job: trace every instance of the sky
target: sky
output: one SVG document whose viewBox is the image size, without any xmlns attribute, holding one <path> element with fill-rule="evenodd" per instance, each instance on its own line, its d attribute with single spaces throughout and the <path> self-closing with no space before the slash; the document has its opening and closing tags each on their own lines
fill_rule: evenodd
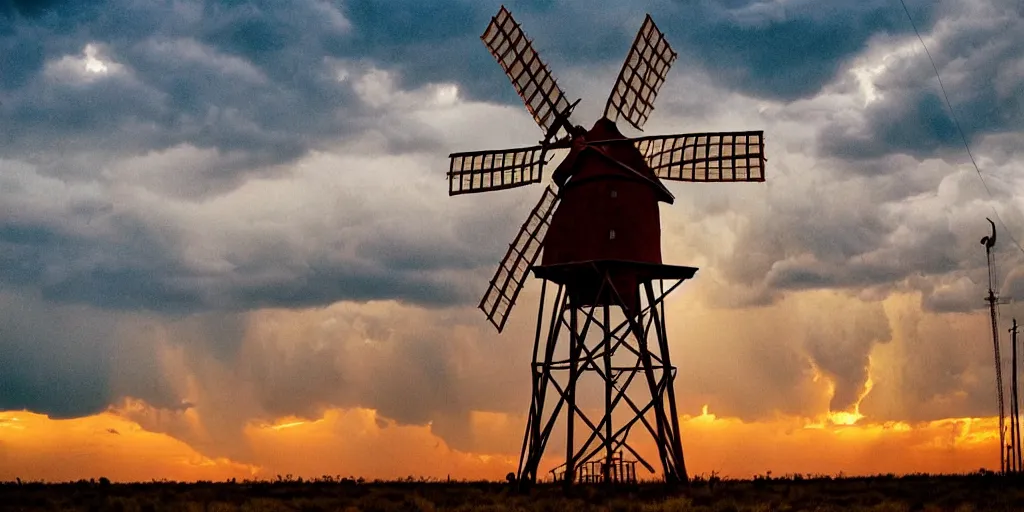
<svg viewBox="0 0 1024 512">
<path fill-rule="evenodd" d="M 501 4 L 491 1 L 372 1 L 4 0 L 0 13 L 0 480 L 272 478 L 276 475 L 500 479 L 516 467 L 529 399 L 529 366 L 540 283 L 529 281 L 502 335 L 496 333 L 476 307 L 498 262 L 541 191 L 540 186 L 449 198 L 445 176 L 450 152 L 532 145 L 543 136 L 478 37 Z M 643 133 L 765 130 L 766 183 L 668 183 L 676 204 L 661 206 L 663 260 L 701 269 L 666 305 L 684 450 L 690 473 L 750 477 L 757 474 L 959 472 L 998 467 L 994 363 L 986 304 L 985 218 L 998 216 L 997 267 L 1002 337 L 1024 298 L 1024 148 L 1024 2 L 1017 0 L 906 0 L 980 171 L 973 166 L 924 50 L 898 0 L 507 1 L 570 99 L 582 98 L 573 121 L 588 127 L 597 119 L 634 35 L 649 11 L 678 54 Z M 1003 340 L 1005 375 L 1009 373 L 1009 341 Z M 552 454 L 540 473 L 560 463 Z"/>
</svg>

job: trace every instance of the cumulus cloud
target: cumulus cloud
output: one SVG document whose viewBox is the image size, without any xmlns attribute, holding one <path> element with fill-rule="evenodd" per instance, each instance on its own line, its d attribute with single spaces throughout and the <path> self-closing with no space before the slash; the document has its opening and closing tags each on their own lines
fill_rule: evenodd
<svg viewBox="0 0 1024 512">
<path fill-rule="evenodd" d="M 820 139 L 823 152 L 850 158 L 871 158 L 900 152 L 922 158 L 937 152 L 955 160 L 963 159 L 962 140 L 952 120 L 931 64 L 915 36 L 877 38 L 871 49 L 854 64 L 849 86 L 864 91 L 866 98 L 865 108 L 836 118 L 822 128 Z M 996 0 L 991 2 L 972 2 L 943 4 L 939 11 L 941 18 L 930 31 L 925 31 L 925 39 L 960 124 L 969 140 L 973 141 L 988 134 L 1016 131 L 1022 120 L 1021 68 L 1023 59 L 1017 50 L 1024 44 L 1024 17 L 1017 2 Z"/>
<path fill-rule="evenodd" d="M 887 302 L 886 310 L 889 315 L 893 342 L 876 347 L 872 354 L 871 376 L 874 386 L 861 403 L 860 412 L 876 420 L 890 420 L 921 421 L 953 416 L 966 417 L 993 416 L 996 409 L 992 346 L 988 314 L 954 314 L 934 315 L 923 313 L 911 299 Z"/>
<path fill-rule="evenodd" d="M 254 463 L 251 448 L 237 435 L 250 424 L 272 423 L 278 418 L 289 417 L 313 420 L 335 407 L 374 409 L 379 416 L 400 425 L 432 425 L 432 431 L 455 449 L 493 451 L 496 442 L 507 443 L 508 438 L 483 442 L 473 427 L 479 419 L 475 414 L 489 412 L 518 413 L 521 392 L 529 388 L 529 372 L 508 361 L 527 361 L 530 344 L 504 341 L 475 322 L 476 312 L 462 309 L 426 310 L 389 301 L 366 304 L 338 303 L 326 308 L 302 311 L 264 310 L 226 319 L 223 315 L 190 316 L 171 323 L 153 318 L 138 320 L 136 329 L 124 335 L 139 347 L 149 347 L 161 364 L 148 370 L 150 378 L 169 390 L 176 401 L 155 402 L 151 394 L 129 394 L 133 390 L 143 390 L 131 371 L 121 371 L 115 389 L 130 392 L 122 396 L 142 399 L 141 403 L 122 409 L 121 413 L 153 431 L 168 433 L 209 455 Z M 512 335 L 525 338 L 531 328 L 526 325 L 509 328 Z M 132 358 L 118 358 L 127 365 Z"/>
</svg>

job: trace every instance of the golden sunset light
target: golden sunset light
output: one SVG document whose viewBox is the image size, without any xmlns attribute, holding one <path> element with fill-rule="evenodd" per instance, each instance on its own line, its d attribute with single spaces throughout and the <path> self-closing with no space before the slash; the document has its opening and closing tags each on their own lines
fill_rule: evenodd
<svg viewBox="0 0 1024 512">
<path fill-rule="evenodd" d="M 324 475 L 373 479 L 393 479 L 413 475 L 438 479 L 499 480 L 516 467 L 518 452 L 473 453 L 454 450 L 426 426 L 400 426 L 379 417 L 373 409 L 328 410 L 317 420 L 246 426 L 243 441 L 251 448 L 252 462 L 208 458 L 166 434 L 147 431 L 114 409 L 101 414 L 70 420 L 52 420 L 39 414 L 5 412 L 0 417 L 4 443 L 4 465 L 0 480 L 70 481 L 102 475 L 121 481 L 180 480 L 274 479 L 278 475 L 312 478 Z M 994 418 L 957 418 L 922 423 L 846 424 L 802 418 L 781 418 L 750 424 L 735 418 L 722 418 L 706 413 L 682 417 L 682 429 L 689 442 L 686 453 L 694 474 L 716 473 L 728 478 L 750 478 L 770 471 L 774 474 L 869 475 L 893 473 L 967 473 L 986 465 L 997 439 Z M 514 418 L 495 418 L 490 421 L 508 421 Z M 76 463 L 65 464 L 70 455 Z"/>
</svg>

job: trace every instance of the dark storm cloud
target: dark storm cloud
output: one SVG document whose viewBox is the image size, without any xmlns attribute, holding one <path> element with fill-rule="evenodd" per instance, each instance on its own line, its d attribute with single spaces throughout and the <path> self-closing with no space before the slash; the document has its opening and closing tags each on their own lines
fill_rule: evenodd
<svg viewBox="0 0 1024 512">
<path fill-rule="evenodd" d="M 399 72 L 403 86 L 412 88 L 425 83 L 445 81 L 458 81 L 470 97 L 501 98 L 511 102 L 515 96 L 510 85 L 500 79 L 500 70 L 478 37 L 499 8 L 490 2 L 427 2 L 405 0 L 383 3 L 370 0 L 356 0 L 344 3 L 343 11 L 354 25 L 353 33 L 348 38 L 331 40 L 327 46 L 340 55 L 357 55 L 369 58 Z"/>
<path fill-rule="evenodd" d="M 817 94 L 825 84 L 832 81 L 845 62 L 865 48 L 869 39 L 880 33 L 906 33 L 910 31 L 902 7 L 887 0 L 874 0 L 861 2 L 775 2 L 767 1 L 699 2 L 695 5 L 678 4 L 663 28 L 682 40 L 676 45 L 696 60 L 726 87 L 763 97 L 792 100 Z M 927 28 L 931 23 L 935 2 L 907 1 L 920 26 Z"/>
<path fill-rule="evenodd" d="M 983 219 L 992 212 L 984 202 L 989 199 L 975 173 L 969 172 L 950 173 L 948 167 L 916 162 L 911 168 L 890 167 L 888 174 L 868 176 L 844 172 L 848 164 L 832 161 L 838 169 L 811 169 L 812 182 L 793 183 L 790 176 L 783 177 L 786 198 L 773 199 L 770 220 L 748 223 L 738 231 L 736 248 L 715 266 L 729 282 L 759 290 L 755 298 L 744 305 L 762 305 L 773 302 L 787 292 L 827 289 L 859 290 L 882 296 L 891 291 L 921 291 L 923 306 L 930 311 L 944 312 L 977 310 L 982 303 L 965 299 L 970 290 L 960 278 L 983 279 L 984 255 L 977 242 L 989 229 Z M 907 165 L 901 157 L 888 164 Z M 1017 250 L 1008 245 L 999 250 Z M 920 182 L 932 184 L 921 189 Z"/>
<path fill-rule="evenodd" d="M 492 265 L 496 263 L 491 256 L 491 252 L 473 251 L 474 246 L 479 249 L 479 244 L 473 243 L 452 244 L 450 240 L 440 240 L 423 232 L 414 232 L 413 231 L 389 233 L 368 241 L 359 247 L 358 252 L 361 256 L 375 259 L 389 268 L 399 272 L 413 270 L 454 270 Z"/>
<path fill-rule="evenodd" d="M 692 2 L 658 1 L 646 8 L 626 3 L 560 2 L 515 2 L 507 5 L 541 54 L 552 66 L 556 77 L 563 66 L 619 66 L 643 19 L 644 10 L 650 13 L 671 44 L 683 57 L 677 66 L 697 66 L 705 70 L 724 88 L 767 98 L 790 100 L 814 95 L 835 78 L 844 62 L 864 49 L 870 38 L 881 32 L 903 34 L 911 31 L 901 7 L 886 0 L 858 2 L 778 2 L 739 0 L 727 2 L 706 1 Z M 498 6 L 481 5 L 475 13 L 452 11 L 453 18 L 474 24 L 470 34 L 478 35 Z M 926 29 L 934 22 L 935 2 L 911 1 L 906 2 L 920 26 Z M 497 68 L 477 40 L 478 49 L 459 44 L 454 47 L 473 61 L 475 70 Z M 481 87 L 475 77 L 468 82 L 470 92 L 488 98 L 513 98 L 504 92 Z M 432 62 L 436 57 L 425 51 L 421 55 Z M 447 63 L 440 66 L 450 69 L 459 64 Z"/>
<path fill-rule="evenodd" d="M 372 130 L 383 132 L 391 151 L 424 151 L 438 145 L 429 129 L 393 120 L 386 110 L 363 102 L 354 79 L 338 76 L 375 67 L 392 71 L 398 87 L 412 88 L 439 80 L 458 83 L 465 96 L 517 103 L 509 85 L 478 39 L 497 4 L 400 2 L 391 3 L 302 1 L 286 5 L 274 2 L 198 2 L 158 3 L 111 0 L 104 2 L 57 2 L 34 8 L 12 3 L 0 20 L 0 50 L 7 65 L 0 94 L 0 138 L 5 144 L 5 157 L 29 162 L 42 174 L 82 183 L 101 180 L 110 167 L 129 166 L 144 174 L 155 156 L 181 153 L 168 168 L 146 178 L 145 187 L 161 196 L 203 199 L 226 193 L 253 178 L 286 172 L 284 165 L 327 143 Z M 664 3 L 650 8 L 675 45 L 731 88 L 779 99 L 811 95 L 834 76 L 838 64 L 861 49 L 874 31 L 899 30 L 888 7 L 877 1 L 821 10 L 807 3 L 782 7 L 754 2 L 700 3 L 688 8 Z M 47 297 L 122 308 L 181 310 L 214 304 L 202 286 L 206 277 L 184 261 L 181 234 L 121 215 L 110 218 L 107 236 L 86 236 L 29 220 L 4 226 L 4 281 L 38 285 Z M 280 272 L 288 277 L 250 284 L 242 282 L 224 306 L 313 305 L 344 297 L 360 300 L 395 297 L 428 304 L 458 303 L 467 299 L 442 278 L 424 272 L 475 268 L 485 260 L 463 246 L 401 242 L 384 237 L 361 242 L 357 255 L 377 262 L 347 262 L 346 270 L 324 257 L 312 257 Z M 583 3 L 555 4 L 541 2 L 510 5 L 543 52 L 562 65 L 585 66 L 619 62 L 638 27 L 624 21 L 640 15 L 634 6 L 615 5 L 602 10 Z M 280 258 L 239 262 L 238 274 L 272 273 Z M 89 73 L 81 69 L 89 57 L 103 62 L 107 72 Z M 927 27 L 927 9 L 914 7 Z M 211 151 L 196 156 L 182 147 Z M 55 266 L 67 270 L 54 278 Z"/>
<path fill-rule="evenodd" d="M 518 102 L 478 38 L 497 4 L 398 2 L 383 4 L 361 1 L 338 4 L 309 0 L 284 6 L 273 2 L 160 4 L 113 0 L 103 3 L 62 2 L 34 10 L 11 8 L 0 33 L 7 68 L 3 115 L 13 121 L 1 134 L 11 147 L 30 154 L 59 139 L 68 151 L 97 144 L 134 153 L 182 144 L 253 153 L 266 165 L 291 161 L 324 140 L 350 134 L 362 115 L 347 86 L 338 84 L 324 57 L 372 61 L 394 72 L 406 88 L 437 81 L 455 81 L 469 97 Z M 811 96 L 832 79 L 843 62 L 863 49 L 870 36 L 880 31 L 901 33 L 908 30 L 901 10 L 885 1 L 819 5 L 813 3 L 701 2 L 685 5 L 661 3 L 650 7 L 676 47 L 691 61 L 699 63 L 726 87 L 766 97 L 788 99 Z M 544 54 L 561 63 L 586 66 L 620 62 L 637 28 L 623 21 L 637 16 L 635 6 L 523 2 L 511 5 Z M 45 62 L 81 53 L 87 42 L 98 44 L 106 58 L 125 67 L 125 73 L 98 78 L 86 85 L 64 83 L 42 76 Z M 924 29 L 930 25 L 932 3 L 910 4 Z"/>
<path fill-rule="evenodd" d="M 113 322 L 95 321 L 79 311 L 46 307 L 38 300 L 0 296 L 0 374 L 0 409 L 7 410 L 29 409 L 50 414 L 55 417 L 73 417 L 91 414 L 103 410 L 112 398 L 108 387 L 109 371 L 107 365 L 113 348 L 111 341 L 115 328 Z"/>
<path fill-rule="evenodd" d="M 250 290 L 242 290 L 238 296 L 239 302 L 238 307 L 309 307 L 326 304 L 342 298 L 355 301 L 387 300 L 397 298 L 413 303 L 428 306 L 444 306 L 469 303 L 473 298 L 457 285 L 441 276 L 424 275 L 419 268 L 407 270 L 353 261 L 339 265 L 336 261 L 321 269 L 314 265 L 300 275 L 283 281 L 277 286 L 269 287 L 260 282 Z M 244 274 L 246 270 L 258 270 L 241 268 L 240 272 Z"/>
<path fill-rule="evenodd" d="M 77 417 L 101 412 L 124 396 L 141 398 L 156 407 L 174 409 L 182 407 L 181 400 L 161 373 L 157 355 L 153 344 L 125 334 L 125 317 L 86 306 L 55 305 L 29 293 L 18 294 L 0 293 L 0 410 L 16 410 L 25 409 L 59 418 Z"/>
<path fill-rule="evenodd" d="M 323 137 L 343 133 L 346 126 L 331 115 L 352 101 L 324 68 L 323 57 L 368 59 L 395 71 L 407 88 L 435 81 L 456 81 L 470 97 L 517 102 L 478 37 L 498 4 L 393 2 L 386 5 L 361 1 L 340 4 L 306 1 L 286 6 L 271 2 L 162 4 L 114 1 L 85 3 L 65 2 L 8 16 L 5 25 L 5 80 L 10 81 L 8 115 L 26 125 L 6 136 L 22 143 L 34 127 L 27 123 L 70 119 L 69 133 L 111 129 L 132 118 L 153 123 L 159 130 L 136 142 L 141 147 L 160 147 L 184 141 L 205 147 L 248 148 L 281 145 L 279 153 L 285 161 Z M 664 3 L 650 8 L 679 50 L 709 70 L 728 87 L 768 97 L 790 99 L 814 94 L 833 77 L 843 61 L 863 48 L 869 37 L 879 31 L 906 32 L 901 11 L 887 2 L 865 2 L 822 8 L 811 3 L 782 6 L 759 2 L 697 3 L 684 6 Z M 556 62 L 588 65 L 620 62 L 637 28 L 622 21 L 636 16 L 635 6 L 596 6 L 580 3 L 558 4 L 524 2 L 510 5 L 543 53 Z M 67 91 L 39 79 L 45 61 L 81 51 L 87 41 L 105 45 L 108 57 L 128 67 L 136 84 L 115 84 L 111 78 L 101 88 Z M 253 83 L 253 77 L 232 76 L 222 65 L 229 56 L 259 71 L 266 81 Z M 231 122 L 209 122 L 209 108 L 236 108 L 241 118 Z M 931 3 L 912 4 L 916 17 L 927 28 Z M 338 8 L 348 23 L 333 23 L 328 9 Z M 235 133 L 239 120 L 255 126 L 256 132 Z M 102 120 L 87 113 L 93 104 L 105 106 Z M 104 96 L 123 97 L 123 104 L 110 103 Z M 586 39 L 565 34 L 587 34 Z"/>
<path fill-rule="evenodd" d="M 0 23 L 0 45 L 8 77 L 2 94 L 0 138 L 6 141 L 7 155 L 30 157 L 55 146 L 66 153 L 100 146 L 110 156 L 144 153 L 183 144 L 226 151 L 242 151 L 254 157 L 244 169 L 218 168 L 209 171 L 236 172 L 293 160 L 323 141 L 351 133 L 363 113 L 348 86 L 339 83 L 324 58 L 332 56 L 325 48 L 324 39 L 344 36 L 350 27 L 334 6 L 313 0 L 289 4 L 202 4 L 190 2 L 171 4 L 116 1 L 54 6 L 35 17 L 9 16 Z M 87 43 L 109 71 L 84 78 L 58 66 L 63 58 L 83 58 Z"/>
<path fill-rule="evenodd" d="M 118 240 L 95 240 L 43 225 L 6 226 L 0 233 L 0 259 L 4 264 L 0 270 L 3 281 L 16 284 L 35 285 L 45 298 L 59 302 L 83 302 L 116 309 L 151 308 L 175 310 L 197 301 L 197 290 L 176 288 L 165 276 L 179 274 L 183 269 L 173 257 L 175 240 L 173 233 L 154 233 L 151 228 L 128 219 L 116 217 L 110 220 L 119 233 Z M 72 268 L 89 261 L 89 268 Z"/>
<path fill-rule="evenodd" d="M 0 207 L 5 219 L 0 225 L 0 282 L 36 292 L 53 302 L 90 304 L 114 310 L 149 310 L 172 313 L 188 313 L 212 309 L 234 311 L 263 307 L 309 307 L 345 299 L 359 301 L 396 299 L 432 307 L 475 302 L 478 291 L 456 277 L 484 265 L 491 267 L 494 257 L 480 254 L 475 240 L 504 226 L 505 217 L 490 215 L 465 216 L 465 221 L 437 218 L 437 203 L 409 202 L 407 193 L 397 192 L 384 203 L 367 203 L 358 192 L 346 190 L 316 190 L 289 182 L 287 191 L 266 187 L 250 197 L 259 202 L 286 200 L 285 213 L 254 204 L 240 212 L 228 207 L 202 214 L 210 206 L 194 208 L 132 191 L 120 194 L 94 184 L 72 184 L 37 174 L 31 166 L 7 163 L 7 173 L 0 175 Z M 417 229 L 418 221 L 434 218 L 430 229 Z M 408 171 L 388 169 L 396 178 L 408 176 Z"/>
<path fill-rule="evenodd" d="M 236 189 L 252 179 L 284 174 L 288 164 L 327 143 L 376 132 L 385 142 L 378 150 L 398 153 L 434 150 L 439 139 L 428 126 L 394 113 L 400 106 L 367 103 L 361 95 L 390 94 L 388 84 L 362 80 L 374 68 L 391 69 L 399 87 L 459 78 L 475 61 L 451 57 L 458 50 L 449 43 L 465 36 L 482 59 L 490 59 L 474 34 L 480 21 L 466 5 L 409 3 L 381 6 L 308 0 L 287 5 L 274 2 L 194 2 L 158 3 L 111 0 L 107 2 L 54 2 L 47 5 L 7 4 L 0 21 L 0 51 L 5 66 L 0 88 L 0 135 L 7 167 L 32 169 L 6 182 L 0 207 L 8 212 L 28 206 L 0 223 L 0 282 L 35 288 L 50 300 L 93 304 L 112 309 L 146 309 L 183 312 L 210 307 L 236 309 L 266 306 L 303 307 L 341 299 L 366 300 L 397 298 L 423 304 L 453 304 L 469 300 L 444 272 L 471 269 L 486 261 L 472 247 L 424 234 L 415 243 L 385 229 L 333 244 L 353 248 L 354 255 L 330 254 L 326 247 L 296 259 L 287 254 L 295 245 L 264 239 L 250 257 L 228 257 L 233 276 L 213 275 L 187 260 L 196 226 L 135 209 L 147 200 L 158 207 L 162 198 L 207 201 Z M 51 202 L 54 189 L 73 198 L 74 206 L 44 213 L 32 204 Z M 144 200 L 131 191 L 133 206 L 124 205 L 124 189 L 112 196 L 127 178 L 156 196 Z M 88 59 L 96 59 L 105 71 L 87 72 Z M 56 178 L 40 191 L 29 184 Z"/>
<path fill-rule="evenodd" d="M 916 91 L 870 109 L 868 125 L 862 134 L 849 133 L 844 127 L 829 126 L 824 129 L 821 135 L 824 151 L 843 158 L 874 158 L 893 152 L 903 152 L 919 157 L 927 156 L 938 150 L 959 144 L 961 140 L 943 100 L 934 92 Z"/>
<path fill-rule="evenodd" d="M 790 99 L 812 95 L 833 78 L 843 62 L 863 49 L 870 38 L 879 32 L 903 34 L 911 31 L 902 9 L 885 0 L 843 4 L 833 3 L 823 7 L 814 2 L 799 2 L 786 5 L 755 1 L 674 3 L 658 2 L 648 8 L 676 48 L 706 69 L 726 87 L 771 98 Z M 435 81 L 458 81 L 470 97 L 517 102 L 510 86 L 499 78 L 502 74 L 478 38 L 498 7 L 498 3 L 392 1 L 386 5 L 360 0 L 343 4 L 342 9 L 353 25 L 352 33 L 344 37 L 324 37 L 324 48 L 333 55 L 365 55 L 400 72 L 404 84 L 411 87 Z M 645 9 L 631 4 L 614 3 L 525 1 L 507 4 L 543 56 L 562 65 L 619 65 L 632 41 Z M 907 1 L 920 26 L 927 29 L 933 21 L 934 2 Z"/>
<path fill-rule="evenodd" d="M 358 246 L 359 259 L 336 259 L 327 254 L 311 254 L 298 262 L 291 252 L 302 248 L 270 241 L 265 250 L 255 255 L 239 256 L 229 272 L 220 271 L 213 273 L 188 262 L 188 244 L 174 227 L 159 230 L 131 215 L 109 215 L 106 220 L 109 234 L 81 233 L 61 227 L 55 218 L 51 224 L 7 225 L 0 232 L 0 280 L 11 284 L 37 288 L 46 299 L 58 302 L 87 303 L 110 309 L 190 312 L 213 308 L 232 310 L 269 306 L 302 307 L 321 305 L 342 298 L 359 301 L 397 298 L 424 305 L 450 305 L 472 300 L 465 291 L 445 276 L 427 272 L 467 264 L 461 250 L 452 253 L 452 259 L 428 257 L 420 259 L 395 247 L 375 245 Z"/>
<path fill-rule="evenodd" d="M 1019 50 L 1024 46 L 1024 14 L 1018 1 L 995 0 L 990 2 L 945 3 L 941 13 L 949 19 L 941 25 L 922 29 L 956 115 L 967 139 L 972 143 L 987 135 L 1016 131 L 1024 124 L 1024 61 Z M 955 160 L 963 160 L 963 142 L 956 128 L 935 77 L 935 72 L 923 50 L 918 47 L 915 51 L 895 56 L 881 74 L 873 79 L 879 98 L 855 117 L 840 117 L 823 128 L 818 141 L 823 152 L 849 159 L 873 158 L 899 152 L 922 158 L 940 151 Z"/>
</svg>

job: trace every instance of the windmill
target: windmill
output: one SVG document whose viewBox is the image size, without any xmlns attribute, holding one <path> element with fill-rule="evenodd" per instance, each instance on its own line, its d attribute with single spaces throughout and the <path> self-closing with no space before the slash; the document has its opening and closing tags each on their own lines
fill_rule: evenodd
<svg viewBox="0 0 1024 512">
<path fill-rule="evenodd" d="M 653 474 L 656 469 L 626 440 L 632 428 L 646 429 L 656 443 L 664 478 L 669 482 L 687 481 L 673 383 L 676 371 L 669 356 L 664 305 L 665 297 L 696 273 L 697 268 L 662 264 L 659 202 L 673 203 L 674 198 L 661 180 L 704 182 L 764 182 L 763 131 L 680 134 L 626 138 L 616 126 L 620 118 L 640 131 L 653 109 L 653 102 L 676 55 L 649 15 L 645 18 L 607 101 L 604 114 L 589 131 L 569 121 L 579 99 L 571 104 L 511 13 L 503 5 L 480 37 L 510 80 L 544 135 L 538 144 L 527 147 L 450 154 L 449 195 L 485 192 L 540 183 L 549 151 L 569 150 L 552 175 L 553 186 L 546 186 L 509 248 L 478 307 L 501 333 L 529 272 L 542 280 L 532 365 L 532 398 L 517 477 L 522 486 L 537 481 L 540 462 L 557 420 L 564 416 L 565 463 L 551 471 L 563 483 L 634 481 L 637 461 Z M 586 397 L 576 398 L 586 375 L 604 390 L 603 407 L 587 407 Z M 549 286 L 554 290 L 553 306 L 546 317 L 545 304 Z"/>
</svg>

